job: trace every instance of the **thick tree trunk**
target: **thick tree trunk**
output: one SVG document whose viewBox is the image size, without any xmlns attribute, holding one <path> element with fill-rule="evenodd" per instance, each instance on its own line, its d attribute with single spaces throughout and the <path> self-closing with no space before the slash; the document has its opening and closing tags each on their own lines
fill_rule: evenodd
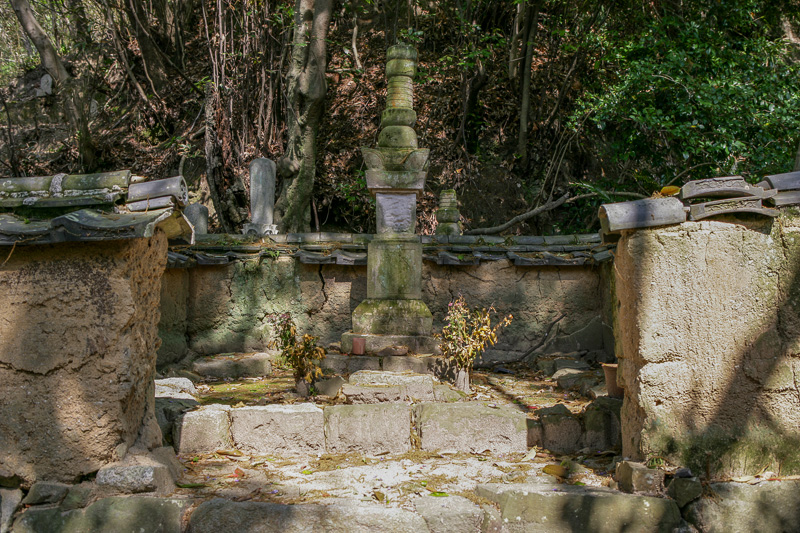
<svg viewBox="0 0 800 533">
<path fill-rule="evenodd" d="M 125 0 L 124 9 L 136 36 L 142 56 L 144 70 L 153 91 L 157 95 L 166 85 L 168 80 L 165 63 L 162 55 L 166 51 L 161 51 L 150 26 L 145 8 L 145 3 L 138 0 Z"/>
<path fill-rule="evenodd" d="M 33 43 L 39 53 L 43 66 L 63 92 L 63 97 L 65 109 L 76 132 L 82 169 L 88 172 L 94 170 L 96 163 L 96 149 L 89 131 L 87 114 L 84 104 L 84 98 L 79 87 L 79 83 L 70 76 L 49 38 L 37 20 L 27 0 L 10 0 L 15 13 L 25 33 Z"/>
<path fill-rule="evenodd" d="M 287 77 L 287 120 L 288 126 L 286 150 L 278 162 L 278 171 L 283 180 L 283 186 L 275 208 L 275 218 L 282 232 L 307 231 L 310 227 L 310 203 L 314 184 L 316 160 L 316 136 L 322 114 L 327 85 L 325 80 L 326 62 L 326 37 L 331 16 L 332 0 L 297 0 L 291 63 Z"/>
</svg>

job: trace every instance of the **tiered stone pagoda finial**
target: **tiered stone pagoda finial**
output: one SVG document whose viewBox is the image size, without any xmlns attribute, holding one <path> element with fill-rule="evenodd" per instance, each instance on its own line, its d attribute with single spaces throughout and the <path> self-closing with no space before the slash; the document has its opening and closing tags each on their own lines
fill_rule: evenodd
<svg viewBox="0 0 800 533">
<path fill-rule="evenodd" d="M 421 297 L 422 246 L 419 237 L 415 234 L 417 197 L 423 189 L 427 172 L 429 149 L 419 149 L 415 130 L 416 114 L 413 108 L 413 77 L 416 71 L 417 50 L 411 46 L 400 44 L 388 48 L 386 71 L 388 81 L 387 106 L 382 114 L 381 127 L 377 149 L 362 147 L 362 153 L 367 165 L 367 187 L 376 198 L 377 216 L 377 235 L 368 248 L 368 269 L 367 298 L 353 312 L 353 331 L 342 336 L 342 350 L 350 351 L 353 337 L 365 337 L 367 352 L 376 352 L 387 346 L 402 345 L 417 353 L 430 353 L 436 350 L 436 340 L 431 336 L 432 316 Z"/>
<path fill-rule="evenodd" d="M 435 231 L 436 235 L 462 235 L 462 230 L 460 224 L 460 215 L 456 193 L 454 189 L 447 189 L 440 192 L 439 207 L 436 212 L 436 217 L 438 224 Z"/>
</svg>

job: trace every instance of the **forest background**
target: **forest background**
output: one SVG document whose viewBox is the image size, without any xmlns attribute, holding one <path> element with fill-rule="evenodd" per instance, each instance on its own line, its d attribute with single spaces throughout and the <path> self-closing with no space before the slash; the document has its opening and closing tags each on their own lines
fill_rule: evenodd
<svg viewBox="0 0 800 533">
<path fill-rule="evenodd" d="M 420 146 L 432 149 L 428 180 L 418 207 L 419 232 L 432 233 L 439 191 L 453 187 L 458 192 L 465 230 L 480 233 L 549 233 L 596 231 L 599 204 L 648 196 L 666 186 L 719 175 L 742 175 L 754 183 L 764 175 L 800 169 L 800 3 L 796 0 L 291 0 L 1 0 L 0 9 L 0 177 L 129 169 L 152 180 L 183 173 L 195 199 L 210 206 L 215 231 L 237 232 L 248 218 L 248 164 L 258 156 L 276 160 L 279 169 L 277 215 L 281 231 L 374 231 L 374 205 L 366 186 L 360 146 L 375 147 L 385 96 L 384 62 L 387 47 L 397 42 L 412 43 L 420 50 L 415 99 Z M 46 72 L 55 81 L 52 93 L 41 80 Z"/>
</svg>

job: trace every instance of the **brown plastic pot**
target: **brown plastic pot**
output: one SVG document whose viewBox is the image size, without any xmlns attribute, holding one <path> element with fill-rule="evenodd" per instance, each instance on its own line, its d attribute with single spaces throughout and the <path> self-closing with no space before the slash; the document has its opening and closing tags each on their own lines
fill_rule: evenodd
<svg viewBox="0 0 800 533">
<path fill-rule="evenodd" d="M 617 378 L 618 364 L 602 364 L 605 376 L 606 386 L 608 396 L 614 398 L 624 398 L 624 389 L 617 384 Z"/>
</svg>

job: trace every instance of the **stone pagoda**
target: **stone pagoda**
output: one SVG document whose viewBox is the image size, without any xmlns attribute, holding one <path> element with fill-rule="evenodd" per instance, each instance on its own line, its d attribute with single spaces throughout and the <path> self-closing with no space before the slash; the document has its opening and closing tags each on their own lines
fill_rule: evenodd
<svg viewBox="0 0 800 533">
<path fill-rule="evenodd" d="M 422 245 L 415 231 L 417 198 L 423 189 L 427 172 L 429 149 L 419 149 L 415 130 L 416 114 L 413 108 L 413 77 L 416 71 L 417 50 L 412 46 L 401 44 L 388 48 L 386 71 L 388 81 L 387 104 L 381 118 L 381 131 L 376 149 L 362 147 L 362 153 L 367 166 L 366 176 L 368 189 L 376 197 L 377 215 L 377 233 L 368 246 L 367 298 L 354 311 L 352 317 L 353 331 L 342 335 L 342 350 L 350 352 L 353 337 L 365 337 L 366 352 L 374 352 L 390 346 L 405 346 L 413 353 L 433 353 L 438 347 L 432 335 L 432 314 L 421 298 Z"/>
</svg>

